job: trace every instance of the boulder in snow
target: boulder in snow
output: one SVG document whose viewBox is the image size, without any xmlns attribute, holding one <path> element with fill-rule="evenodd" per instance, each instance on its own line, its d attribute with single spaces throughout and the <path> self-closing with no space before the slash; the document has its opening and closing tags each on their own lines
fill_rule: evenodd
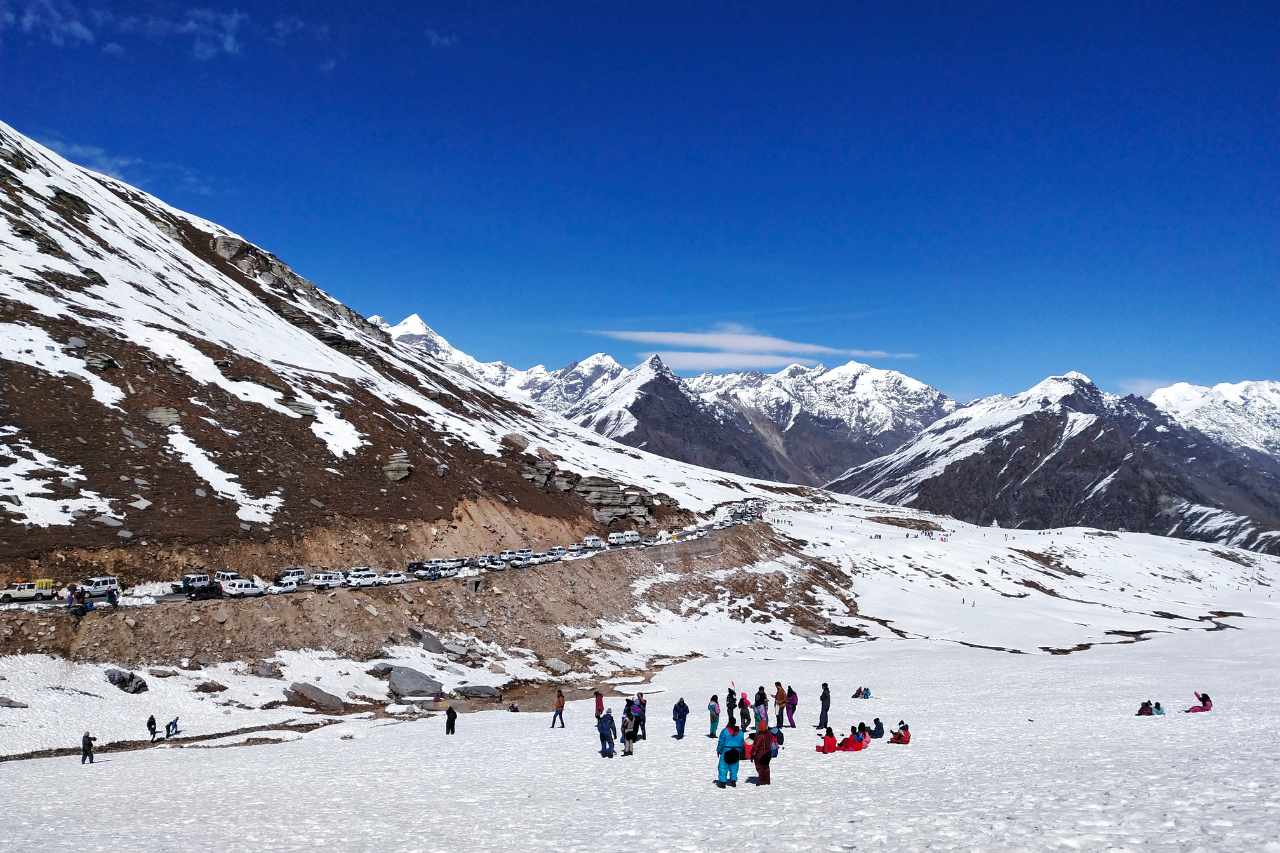
<svg viewBox="0 0 1280 853">
<path fill-rule="evenodd" d="M 572 671 L 572 667 L 564 661 L 557 658 L 552 658 L 543 661 L 543 666 L 554 674 L 560 676 L 565 675 Z"/>
<path fill-rule="evenodd" d="M 469 685 L 457 688 L 456 692 L 460 697 L 470 699 L 476 699 L 491 698 L 496 699 L 500 697 L 499 691 L 495 687 L 484 685 Z"/>
<path fill-rule="evenodd" d="M 345 705 L 342 699 L 326 691 L 315 685 L 303 682 L 294 682 L 285 692 L 286 699 L 289 704 L 312 708 L 327 713 L 341 714 L 344 710 Z"/>
<path fill-rule="evenodd" d="M 148 685 L 143 679 L 134 673 L 112 668 L 105 671 L 106 680 L 122 691 L 131 694 L 136 694 L 148 691 Z"/>
<path fill-rule="evenodd" d="M 402 703 L 407 697 L 428 697 L 436 695 L 443 691 L 443 685 L 438 681 L 412 668 L 397 666 L 393 666 L 390 670 L 388 677 L 388 691 L 395 700 Z"/>
</svg>

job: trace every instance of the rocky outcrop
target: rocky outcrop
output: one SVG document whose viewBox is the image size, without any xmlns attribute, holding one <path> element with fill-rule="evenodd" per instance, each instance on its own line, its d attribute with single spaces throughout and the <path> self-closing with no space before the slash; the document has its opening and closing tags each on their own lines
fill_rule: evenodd
<svg viewBox="0 0 1280 853">
<path fill-rule="evenodd" d="M 619 483 L 606 478 L 593 476 L 583 477 L 574 473 L 560 470 L 554 461 L 541 459 L 522 463 L 521 476 L 543 491 L 573 492 L 591 507 L 594 520 L 604 525 L 609 525 L 616 521 L 629 521 L 647 526 L 654 522 L 654 507 L 675 503 L 666 495 L 653 495 L 640 488 Z"/>
<path fill-rule="evenodd" d="M 294 682 L 285 692 L 286 701 L 290 704 L 314 709 L 325 713 L 338 714 L 343 713 L 345 709 L 345 704 L 343 700 L 315 685 L 304 682 Z"/>
<path fill-rule="evenodd" d="M 459 687 L 454 691 L 459 697 L 467 699 L 496 699 L 500 698 L 500 691 L 495 687 L 484 685 L 469 685 Z"/>
<path fill-rule="evenodd" d="M 388 673 L 388 693 L 398 702 L 404 702 L 415 699 L 422 699 L 437 696 L 443 692 L 443 685 L 438 681 L 414 669 L 401 666 L 393 666 Z"/>
<path fill-rule="evenodd" d="M 147 682 L 135 673 L 112 668 L 105 671 L 105 676 L 108 682 L 123 692 L 131 694 L 145 693 L 148 689 Z"/>
</svg>

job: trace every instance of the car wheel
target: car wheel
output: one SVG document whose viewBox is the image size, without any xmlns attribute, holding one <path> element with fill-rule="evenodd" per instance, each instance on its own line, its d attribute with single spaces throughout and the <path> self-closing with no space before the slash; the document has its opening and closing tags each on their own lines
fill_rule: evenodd
<svg viewBox="0 0 1280 853">
<path fill-rule="evenodd" d="M 12 596 L 5 594 L 7 595 L 0 596 L 0 603 L 10 603 L 12 600 Z"/>
</svg>

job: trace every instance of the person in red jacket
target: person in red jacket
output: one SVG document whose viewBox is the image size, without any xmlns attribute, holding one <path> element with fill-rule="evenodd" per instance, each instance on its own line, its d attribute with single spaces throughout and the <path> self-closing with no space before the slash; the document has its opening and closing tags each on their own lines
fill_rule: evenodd
<svg viewBox="0 0 1280 853">
<path fill-rule="evenodd" d="M 893 744 L 899 744 L 906 745 L 910 743 L 911 736 L 908 725 L 903 721 L 899 720 L 899 728 L 893 731 L 889 742 Z"/>
<path fill-rule="evenodd" d="M 833 753 L 838 750 L 837 742 L 832 729 L 829 727 L 825 729 L 825 733 L 822 737 L 822 743 L 814 748 L 818 753 L 827 754 Z"/>
<path fill-rule="evenodd" d="M 768 727 L 768 719 L 761 721 L 758 732 L 753 736 L 751 745 L 752 757 L 757 773 L 757 786 L 771 785 L 770 769 L 774 738 Z"/>
<path fill-rule="evenodd" d="M 1212 711 L 1213 705 L 1212 701 L 1207 693 L 1203 694 L 1197 692 L 1193 693 L 1200 704 L 1186 709 L 1185 713 L 1199 713 Z"/>
<path fill-rule="evenodd" d="M 597 720 L 604 714 L 604 698 L 602 693 L 598 690 L 594 692 L 595 708 L 595 716 Z"/>
</svg>

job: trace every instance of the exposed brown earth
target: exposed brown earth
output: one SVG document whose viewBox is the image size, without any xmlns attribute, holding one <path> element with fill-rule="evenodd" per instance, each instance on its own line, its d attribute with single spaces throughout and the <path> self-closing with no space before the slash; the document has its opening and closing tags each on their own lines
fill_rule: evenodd
<svg viewBox="0 0 1280 853">
<path fill-rule="evenodd" d="M 557 657 L 578 668 L 588 662 L 570 651 L 560 626 L 595 627 L 600 620 L 635 619 L 635 607 L 643 601 L 678 610 L 690 601 L 715 601 L 726 595 L 738 603 L 732 616 L 763 624 L 779 618 L 815 632 L 831 629 L 812 598 L 823 589 L 850 603 L 850 616 L 856 612 L 841 575 L 830 565 L 802 557 L 790 546 L 774 539 L 764 524 L 724 530 L 695 542 L 603 553 L 596 557 L 484 575 L 477 581 L 462 579 L 362 590 L 346 589 L 235 601 L 184 602 L 90 613 L 77 623 L 60 609 L 0 612 L 0 654 L 49 654 L 79 661 L 110 662 L 124 665 L 177 664 L 186 659 L 207 663 L 269 659 L 279 650 L 326 649 L 353 659 L 373 659 L 385 646 L 412 642 L 409 629 L 422 627 L 438 634 L 460 633 L 507 647 L 529 648 L 542 659 Z M 707 574 L 780 557 L 802 560 L 803 581 L 789 581 L 784 573 L 735 573 L 717 581 Z M 661 572 L 675 577 L 634 593 L 631 582 Z"/>
</svg>

